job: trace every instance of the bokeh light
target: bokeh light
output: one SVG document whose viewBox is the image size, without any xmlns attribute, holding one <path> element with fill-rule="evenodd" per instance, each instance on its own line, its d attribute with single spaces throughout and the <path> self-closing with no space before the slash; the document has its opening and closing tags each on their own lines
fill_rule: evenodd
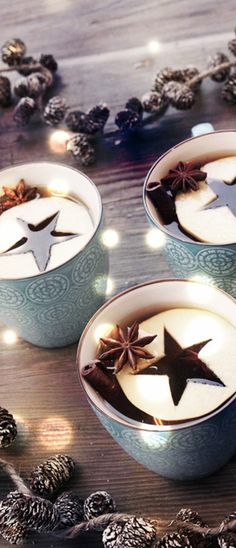
<svg viewBox="0 0 236 548">
<path fill-rule="evenodd" d="M 49 146 L 52 151 L 59 154 L 62 154 L 66 152 L 67 143 L 71 136 L 71 133 L 65 130 L 56 130 L 51 133 L 51 134 L 49 138 Z"/>
<path fill-rule="evenodd" d="M 120 240 L 120 236 L 117 230 L 113 229 L 105 229 L 102 234 L 102 242 L 105 246 L 109 248 L 113 248 L 117 246 Z"/>
<path fill-rule="evenodd" d="M 152 54 L 155 54 L 159 52 L 161 48 L 160 43 L 158 40 L 152 39 L 154 40 L 150 40 L 147 45 L 148 52 Z"/>
<path fill-rule="evenodd" d="M 2 335 L 3 340 L 5 343 L 10 345 L 16 343 L 18 338 L 17 335 L 18 334 L 14 331 L 9 329 L 10 330 L 5 330 Z"/>
<path fill-rule="evenodd" d="M 50 183 L 47 188 L 50 193 L 56 196 L 56 195 L 65 196 L 68 194 L 68 185 L 66 181 L 55 180 L 55 181 L 50 182 Z"/>
<path fill-rule="evenodd" d="M 107 278 L 107 283 L 106 294 L 107 296 L 112 294 L 114 290 L 115 285 L 114 280 L 110 277 Z"/>
<path fill-rule="evenodd" d="M 148 247 L 155 250 L 155 249 L 159 249 L 163 247 L 165 244 L 166 239 L 164 233 L 163 233 L 159 230 L 155 228 L 150 228 L 152 229 L 149 229 L 145 236 L 145 240 Z"/>
</svg>

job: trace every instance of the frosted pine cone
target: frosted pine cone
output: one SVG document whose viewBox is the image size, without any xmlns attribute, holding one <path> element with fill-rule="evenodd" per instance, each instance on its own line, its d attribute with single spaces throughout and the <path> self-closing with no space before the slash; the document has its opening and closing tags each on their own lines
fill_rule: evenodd
<svg viewBox="0 0 236 548">
<path fill-rule="evenodd" d="M 194 523 L 200 526 L 206 526 L 206 524 L 205 523 L 197 512 L 189 508 L 185 509 L 182 509 L 178 512 L 176 516 L 176 520 L 180 520 L 187 523 L 190 522 L 190 523 Z"/>
<path fill-rule="evenodd" d="M 63 98 L 59 96 L 53 96 L 48 102 L 44 110 L 43 116 L 44 120 L 47 124 L 51 126 L 55 126 L 59 124 L 59 123 L 63 121 L 66 111 L 67 107 L 66 106 L 66 100 Z"/>
<path fill-rule="evenodd" d="M 122 131 L 127 132 L 131 132 L 135 131 L 141 127 L 142 125 L 142 117 L 131 109 L 125 109 L 118 112 L 115 118 L 115 123 Z"/>
<path fill-rule="evenodd" d="M 135 518 L 137 517 L 128 519 L 124 522 L 115 522 L 110 525 L 104 530 L 102 540 L 103 540 L 104 548 L 147 548 L 152 545 L 152 544 L 156 538 L 156 531 L 154 527 L 150 522 L 145 520 L 142 518 Z"/>
<path fill-rule="evenodd" d="M 75 465 L 73 459 L 66 455 L 57 455 L 50 458 L 45 462 L 35 467 L 30 476 L 29 481 L 31 489 L 36 493 L 42 496 L 50 496 L 54 493 L 69 480 L 74 470 Z"/>
<path fill-rule="evenodd" d="M 56 499 L 54 506 L 58 511 L 60 516 L 60 521 L 63 526 L 72 526 L 78 524 L 84 520 L 84 502 L 76 493 L 70 492 L 65 492 Z"/>
<path fill-rule="evenodd" d="M 222 95 L 223 99 L 232 104 L 236 103 L 236 72 L 235 72 L 231 74 L 228 79 L 225 83 L 222 89 Z"/>
<path fill-rule="evenodd" d="M 1 447 L 5 448 L 9 446 L 13 442 L 16 437 L 17 433 L 17 426 L 14 418 L 12 414 L 10 413 L 5 409 L 0 407 L 0 439 Z"/>
<path fill-rule="evenodd" d="M 1 49 L 2 57 L 2 61 L 10 66 L 18 64 L 20 62 L 26 51 L 26 47 L 24 43 L 21 39 L 18 38 L 14 38 L 5 42 Z"/>
<path fill-rule="evenodd" d="M 144 110 L 147 112 L 156 113 L 156 114 L 161 113 L 166 109 L 168 105 L 168 100 L 164 97 L 163 93 L 152 91 L 145 93 L 142 98 L 142 102 Z"/>
<path fill-rule="evenodd" d="M 186 85 L 178 82 L 171 81 L 164 85 L 163 91 L 164 95 L 170 102 L 175 108 L 182 110 L 190 109 L 194 105 L 195 99 L 193 91 Z"/>
<path fill-rule="evenodd" d="M 46 80 L 43 74 L 35 72 L 26 77 L 19 79 L 16 83 L 14 87 L 14 91 L 17 96 L 22 97 L 28 96 L 29 97 L 36 98 L 43 94 L 46 88 Z"/>
<path fill-rule="evenodd" d="M 73 157 L 83 165 L 87 166 L 93 164 L 95 160 L 95 151 L 87 135 L 81 133 L 76 135 L 67 141 L 67 150 L 71 153 Z"/>
<path fill-rule="evenodd" d="M 189 536 L 184 532 L 180 531 L 178 532 L 168 533 L 161 538 L 158 544 L 158 548 L 194 548 L 194 546 L 191 542 Z"/>
<path fill-rule="evenodd" d="M 221 64 L 229 61 L 229 59 L 225 54 L 221 52 L 217 52 L 216 54 L 210 57 L 209 57 L 207 65 L 208 69 L 214 68 Z M 211 79 L 214 81 L 219 82 L 223 82 L 228 77 L 230 72 L 230 68 L 224 68 L 216 73 L 216 74 L 211 75 Z"/>
<path fill-rule="evenodd" d="M 164 85 L 170 81 L 174 81 L 181 82 L 183 81 L 183 75 L 182 70 L 174 69 L 173 69 L 169 67 L 165 67 L 165 68 L 159 71 L 156 76 L 152 90 L 161 93 L 163 89 Z"/>
<path fill-rule="evenodd" d="M 114 512 L 116 508 L 115 502 L 114 501 L 110 494 L 105 491 L 98 491 L 93 493 L 85 500 L 84 505 L 84 515 L 87 520 L 97 517 L 103 514 L 110 513 Z"/>
<path fill-rule="evenodd" d="M 110 112 L 106 104 L 99 104 L 94 107 L 87 112 L 87 116 L 90 122 L 90 129 L 89 133 L 96 133 L 103 130 L 106 123 L 109 117 Z"/>
<path fill-rule="evenodd" d="M 142 115 L 143 111 L 143 106 L 141 102 L 138 98 L 134 97 L 132 97 L 126 102 L 125 107 L 126 108 L 132 110 L 138 114 L 138 115 Z"/>
<path fill-rule="evenodd" d="M 7 77 L 1 76 L 0 77 L 0 106 L 5 107 L 6 107 L 10 106 L 11 102 L 11 86 L 10 81 Z"/>
<path fill-rule="evenodd" d="M 29 123 L 30 119 L 37 109 L 37 107 L 36 103 L 34 99 L 29 97 L 22 97 L 16 106 L 14 110 L 13 119 L 15 122 L 17 126 L 25 126 Z"/>
</svg>

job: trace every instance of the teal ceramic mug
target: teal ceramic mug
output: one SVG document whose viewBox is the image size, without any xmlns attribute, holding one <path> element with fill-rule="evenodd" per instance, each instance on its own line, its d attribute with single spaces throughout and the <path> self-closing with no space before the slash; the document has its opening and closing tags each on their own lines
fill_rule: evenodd
<svg viewBox="0 0 236 548">
<path fill-rule="evenodd" d="M 160 231 L 163 241 L 163 249 L 170 267 L 176 277 L 184 277 L 189 278 L 202 279 L 208 283 L 215 285 L 236 297 L 236 238 L 234 243 L 224 244 L 211 244 L 192 241 L 188 241 L 171 233 L 167 226 L 163 226 L 157 216 L 155 209 L 148 196 L 146 190 L 147 184 L 151 182 L 157 182 L 181 161 L 194 161 L 202 163 L 225 156 L 236 155 L 236 131 L 216 131 L 210 133 L 191 138 L 178 144 L 168 151 L 157 160 L 151 168 L 145 180 L 143 192 L 143 198 L 145 210 L 149 223 Z"/>
<path fill-rule="evenodd" d="M 54 189 L 55 195 L 64 197 L 72 195 L 87 207 L 93 223 L 93 228 L 89 239 L 81 249 L 54 268 L 50 268 L 50 261 L 45 271 L 30 275 L 18 276 L 17 271 L 6 274 L 0 278 L 0 321 L 14 330 L 24 339 L 36 345 L 50 348 L 64 346 L 78 341 L 80 335 L 89 319 L 105 300 L 106 286 L 108 270 L 108 253 L 102 242 L 103 227 L 102 220 L 102 205 L 99 193 L 94 183 L 85 175 L 77 170 L 65 165 L 49 162 L 35 162 L 26 164 L 17 165 L 1 170 L 0 175 L 0 186 L 14 186 L 22 177 L 28 185 L 37 187 L 40 193 L 40 188 L 45 186 Z M 19 260 L 25 260 L 24 255 L 19 255 Z M 26 253 L 27 258 L 30 258 L 30 253 Z"/>
<path fill-rule="evenodd" d="M 103 399 L 89 384 L 81 373 L 83 367 L 96 357 L 97 346 L 99 338 L 116 324 L 130 325 L 133 321 L 146 318 L 164 310 L 181 307 L 201 309 L 217 314 L 225 319 L 236 328 L 236 303 L 234 299 L 219 289 L 202 283 L 186 280 L 176 280 L 159 280 L 148 282 L 132 288 L 114 297 L 96 312 L 86 327 L 81 337 L 77 354 L 77 364 L 79 377 L 90 405 L 103 425 L 124 450 L 145 467 L 164 476 L 178 480 L 193 479 L 208 475 L 218 469 L 232 457 L 236 450 L 236 439 L 234 434 L 236 422 L 236 402 L 235 393 L 223 404 L 215 410 L 200 418 L 172 425 L 151 425 L 128 418 L 118 411 Z"/>
</svg>

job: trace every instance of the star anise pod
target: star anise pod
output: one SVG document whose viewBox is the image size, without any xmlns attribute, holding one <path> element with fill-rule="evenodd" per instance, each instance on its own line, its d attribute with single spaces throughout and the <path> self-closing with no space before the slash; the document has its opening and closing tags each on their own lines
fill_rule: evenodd
<svg viewBox="0 0 236 548">
<path fill-rule="evenodd" d="M 99 356 L 99 360 L 114 359 L 114 373 L 118 373 L 127 362 L 134 371 L 137 371 L 137 362 L 138 358 L 147 359 L 153 358 L 152 354 L 143 348 L 145 346 L 151 343 L 156 337 L 156 335 L 149 335 L 139 338 L 139 326 L 138 322 L 134 322 L 130 327 L 121 327 L 118 325 L 112 330 L 108 337 L 104 337 L 100 339 L 104 350 Z"/>
<path fill-rule="evenodd" d="M 179 192 L 186 192 L 190 190 L 195 191 L 199 189 L 199 182 L 205 180 L 208 174 L 200 169 L 200 165 L 193 162 L 184 162 L 180 161 L 174 169 L 170 169 L 168 174 L 160 180 L 162 183 L 167 185 L 172 191 L 175 194 Z"/>
<path fill-rule="evenodd" d="M 6 210 L 10 208 L 33 199 L 36 197 L 38 191 L 36 187 L 31 187 L 27 188 L 24 180 L 22 178 L 14 189 L 12 188 L 3 186 L 4 193 L 1 197 L 0 202 L 0 213 L 2 213 Z"/>
</svg>

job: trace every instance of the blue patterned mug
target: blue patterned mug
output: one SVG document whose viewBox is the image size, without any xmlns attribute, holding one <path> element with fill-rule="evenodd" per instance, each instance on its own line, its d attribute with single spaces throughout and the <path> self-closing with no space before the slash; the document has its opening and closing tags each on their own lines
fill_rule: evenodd
<svg viewBox="0 0 236 548">
<path fill-rule="evenodd" d="M 211 474 L 218 469 L 232 457 L 236 450 L 236 439 L 234 434 L 236 423 L 236 401 L 235 394 L 216 410 L 200 418 L 179 424 L 165 425 L 152 425 L 137 422 L 126 417 L 117 411 L 110 405 L 89 385 L 81 374 L 82 367 L 95 358 L 98 340 L 109 329 L 116 324 L 129 324 L 135 320 L 148 317 L 169 308 L 183 307 L 200 309 L 204 309 L 219 315 L 236 327 L 236 303 L 234 299 L 222 291 L 214 287 L 194 281 L 173 279 L 175 280 L 159 280 L 148 282 L 132 288 L 114 297 L 97 311 L 86 327 L 81 337 L 77 354 L 77 363 L 80 380 L 84 389 L 90 405 L 105 428 L 122 447 L 128 453 L 136 460 L 147 468 L 164 476 L 178 480 L 193 479 Z"/>
<path fill-rule="evenodd" d="M 232 155 L 236 155 L 236 131 L 216 131 L 210 133 L 191 138 L 178 144 L 168 151 L 157 160 L 151 168 L 144 183 L 143 200 L 147 217 L 152 226 L 157 227 L 164 237 L 163 244 L 167 260 L 172 271 L 176 277 L 193 277 L 196 279 L 202 279 L 208 283 L 215 285 L 236 297 L 236 243 L 222 244 L 211 244 L 192 241 L 186 241 L 180 237 L 173 234 L 159 222 L 153 205 L 147 195 L 146 186 L 148 182 L 160 181 L 161 178 L 168 173 L 169 169 L 175 167 L 179 161 L 194 161 L 203 163 L 216 158 Z"/>
<path fill-rule="evenodd" d="M 99 193 L 94 183 L 85 175 L 77 170 L 65 165 L 45 161 L 18 165 L 1 170 L 0 175 L 0 186 L 14 186 L 22 177 L 31 186 L 35 186 L 39 189 L 46 186 L 55 189 L 55 195 L 64 197 L 72 195 L 86 205 L 93 221 L 93 231 L 89 240 L 82 249 L 58 266 L 50 269 L 50 261 L 46 270 L 35 275 L 20 277 L 5 276 L 0 279 L 0 320 L 6 325 L 16 330 L 22 338 L 36 345 L 44 347 L 58 347 L 77 342 L 81 333 L 91 316 L 105 300 L 106 287 L 108 268 L 108 253 L 102 242 L 102 205 Z"/>
</svg>

